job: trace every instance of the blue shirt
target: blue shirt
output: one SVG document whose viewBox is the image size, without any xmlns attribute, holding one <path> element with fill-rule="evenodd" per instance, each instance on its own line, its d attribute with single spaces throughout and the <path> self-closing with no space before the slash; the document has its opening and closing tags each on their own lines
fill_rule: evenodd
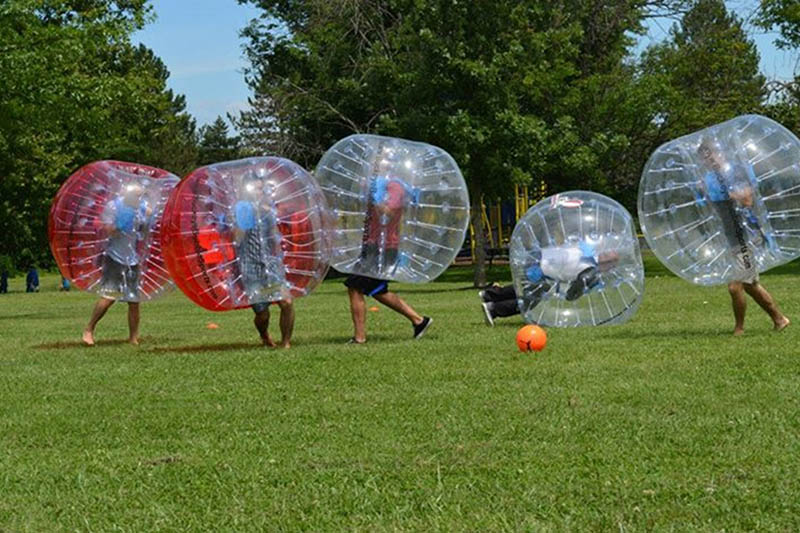
<svg viewBox="0 0 800 533">
<path fill-rule="evenodd" d="M 755 188 L 757 184 L 753 170 L 750 165 L 736 164 L 730 165 L 726 172 L 718 173 L 710 170 L 704 175 L 703 180 L 708 198 L 711 202 L 723 202 L 730 199 L 730 191 L 733 190 L 747 188 Z M 701 203 L 705 202 L 701 195 L 698 199 Z"/>
<path fill-rule="evenodd" d="M 100 220 L 105 224 L 113 226 L 116 231 L 109 237 L 106 253 L 114 260 L 121 264 L 130 266 L 138 264 L 141 260 L 137 249 L 139 241 L 145 239 L 150 221 L 147 216 L 147 203 L 142 199 L 136 209 L 126 204 L 120 196 L 107 203 Z M 137 231 L 141 226 L 142 232 Z"/>
</svg>

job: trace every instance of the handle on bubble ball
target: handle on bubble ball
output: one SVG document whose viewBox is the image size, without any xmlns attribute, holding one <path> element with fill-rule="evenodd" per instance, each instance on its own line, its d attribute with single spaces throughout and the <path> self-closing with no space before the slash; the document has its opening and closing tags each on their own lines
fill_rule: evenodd
<svg viewBox="0 0 800 533">
<path fill-rule="evenodd" d="M 374 178 L 372 194 L 372 200 L 374 204 L 379 204 L 383 203 L 387 193 L 389 179 L 381 176 Z"/>
<path fill-rule="evenodd" d="M 118 198 L 114 200 L 114 206 L 116 210 L 116 214 L 114 222 L 115 228 L 122 233 L 128 233 L 133 230 L 134 222 L 136 215 L 136 210 L 133 208 L 125 204 L 121 199 Z"/>
<path fill-rule="evenodd" d="M 544 276 L 542 269 L 539 265 L 535 265 L 530 267 L 526 270 L 526 276 L 529 281 L 533 282 L 537 282 L 541 280 Z"/>
<path fill-rule="evenodd" d="M 256 224 L 255 210 L 250 202 L 243 200 L 239 200 L 234 207 L 234 217 L 237 228 L 243 231 L 248 231 L 254 228 Z"/>
<path fill-rule="evenodd" d="M 590 260 L 596 263 L 595 257 L 596 253 L 595 247 L 583 239 L 578 246 L 581 252 L 583 258 Z"/>
<path fill-rule="evenodd" d="M 380 204 L 385 202 L 387 197 L 389 184 L 392 182 L 399 184 L 403 188 L 405 193 L 410 199 L 413 204 L 418 204 L 420 199 L 421 191 L 418 187 L 413 187 L 404 181 L 397 179 L 393 179 L 381 176 L 377 176 L 374 180 L 372 188 L 372 199 L 374 204 Z"/>
</svg>

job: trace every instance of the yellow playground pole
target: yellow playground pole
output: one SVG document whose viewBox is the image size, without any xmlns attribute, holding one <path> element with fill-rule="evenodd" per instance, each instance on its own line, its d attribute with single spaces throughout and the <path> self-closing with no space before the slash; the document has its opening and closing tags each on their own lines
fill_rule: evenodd
<svg viewBox="0 0 800 533">
<path fill-rule="evenodd" d="M 492 211 L 495 225 L 497 229 L 497 243 L 498 247 L 501 247 L 504 241 L 503 237 L 502 216 L 502 208 L 500 198 L 495 205 Z"/>
<path fill-rule="evenodd" d="M 491 222 L 489 216 L 487 215 L 487 211 L 485 203 L 482 198 L 481 204 L 482 212 L 482 220 L 487 232 L 489 247 L 494 249 L 494 239 L 493 235 Z"/>
<path fill-rule="evenodd" d="M 487 215 L 487 211 L 485 203 L 482 196 L 481 201 L 481 223 L 486 229 L 488 243 L 490 248 L 494 248 L 494 238 L 492 232 L 492 228 L 489 216 Z M 471 249 L 471 256 L 474 263 L 475 260 L 475 254 L 476 246 L 474 225 L 471 222 L 469 226 Z"/>
<path fill-rule="evenodd" d="M 517 221 L 525 214 L 530 207 L 547 196 L 547 183 L 541 179 L 535 188 L 532 196 L 528 186 L 523 186 L 515 185 L 515 213 Z"/>
</svg>

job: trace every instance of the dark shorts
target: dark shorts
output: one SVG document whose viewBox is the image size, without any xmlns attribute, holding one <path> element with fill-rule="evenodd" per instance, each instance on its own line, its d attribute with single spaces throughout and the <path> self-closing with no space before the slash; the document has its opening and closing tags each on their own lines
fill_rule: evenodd
<svg viewBox="0 0 800 533">
<path fill-rule="evenodd" d="M 385 280 L 381 280 L 357 275 L 350 275 L 343 283 L 349 288 L 357 290 L 367 296 L 374 296 L 384 294 L 388 291 L 388 286 L 389 282 Z"/>
<path fill-rule="evenodd" d="M 271 304 L 271 302 L 259 302 L 261 303 L 257 303 L 251 304 L 251 308 L 253 309 L 254 313 L 258 314 L 262 312 L 267 310 Z"/>
<path fill-rule="evenodd" d="M 100 283 L 100 291 L 101 295 L 126 302 L 138 302 L 138 286 L 140 271 L 139 265 L 125 265 L 116 261 L 107 255 L 103 257 L 102 270 L 102 275 Z"/>
</svg>

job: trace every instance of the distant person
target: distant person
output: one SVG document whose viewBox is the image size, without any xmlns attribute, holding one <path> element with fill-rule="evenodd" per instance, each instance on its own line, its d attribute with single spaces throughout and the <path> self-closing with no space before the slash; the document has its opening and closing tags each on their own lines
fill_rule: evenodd
<svg viewBox="0 0 800 533">
<path fill-rule="evenodd" d="M 4 268 L 0 274 L 0 293 L 8 293 L 8 280 L 9 274 L 8 270 Z"/>
<path fill-rule="evenodd" d="M 31 266 L 28 271 L 26 278 L 26 292 L 30 293 L 35 292 L 39 292 L 39 276 L 36 267 Z"/>
<path fill-rule="evenodd" d="M 62 276 L 61 279 L 60 291 L 69 291 L 70 289 L 70 283 L 68 279 Z"/>
</svg>

